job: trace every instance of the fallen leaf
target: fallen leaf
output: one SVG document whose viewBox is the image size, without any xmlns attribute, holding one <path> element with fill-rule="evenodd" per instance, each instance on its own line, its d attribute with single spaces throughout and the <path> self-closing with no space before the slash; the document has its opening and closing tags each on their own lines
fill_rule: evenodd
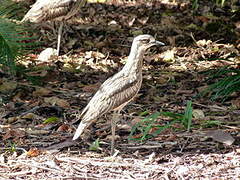
<svg viewBox="0 0 240 180">
<path fill-rule="evenodd" d="M 144 33 L 143 32 L 142 30 L 131 30 L 130 33 L 131 34 L 134 36 L 140 35 Z"/>
<path fill-rule="evenodd" d="M 132 27 L 136 19 L 136 17 L 134 17 L 128 22 L 128 26 L 131 27 Z"/>
<path fill-rule="evenodd" d="M 46 96 L 50 94 L 51 92 L 51 91 L 45 88 L 40 88 L 36 89 L 33 93 L 32 92 L 33 96 L 37 97 Z"/>
<path fill-rule="evenodd" d="M 10 138 L 18 138 L 23 137 L 27 134 L 23 131 L 18 129 L 15 130 L 11 129 L 10 131 L 9 129 L 3 137 L 3 140 L 6 140 Z"/>
<path fill-rule="evenodd" d="M 32 148 L 27 152 L 27 156 L 34 157 L 38 156 L 39 154 L 40 156 L 41 151 L 39 149 L 35 148 Z"/>
<path fill-rule="evenodd" d="M 48 73 L 48 71 L 46 70 L 41 70 L 43 69 L 37 71 L 33 71 L 26 73 L 28 76 L 34 76 L 41 77 L 45 77 Z"/>
<path fill-rule="evenodd" d="M 94 58 L 99 59 L 105 58 L 105 55 L 99 52 L 93 51 L 87 51 L 86 54 L 85 58 L 88 59 Z"/>
<path fill-rule="evenodd" d="M 28 134 L 37 135 L 44 135 L 49 134 L 49 131 L 45 130 L 39 130 L 28 128 L 30 129 L 26 129 L 26 133 Z"/>
<path fill-rule="evenodd" d="M 240 148 L 236 148 L 237 155 L 238 154 L 240 154 Z"/>
<path fill-rule="evenodd" d="M 71 131 L 71 129 L 69 125 L 65 124 L 61 125 L 57 130 L 57 132 L 67 132 Z"/>
<path fill-rule="evenodd" d="M 232 99 L 231 103 L 234 108 L 239 109 L 240 107 L 240 98 L 238 98 L 233 100 Z"/>
<path fill-rule="evenodd" d="M 95 84 L 87 85 L 83 87 L 82 88 L 83 91 L 91 93 L 95 93 L 99 88 L 101 84 L 102 83 L 97 83 Z"/>
<path fill-rule="evenodd" d="M 79 41 L 77 38 L 74 38 L 70 39 L 68 43 L 65 45 L 67 48 L 68 49 L 72 49 L 75 44 Z"/>
<path fill-rule="evenodd" d="M 5 122 L 9 124 L 11 124 L 17 121 L 19 118 L 20 117 L 17 116 L 13 117 L 9 117 Z"/>
<path fill-rule="evenodd" d="M 148 22 L 149 18 L 148 16 L 145 16 L 141 18 L 136 19 L 142 24 L 143 25 L 144 25 Z"/>
<path fill-rule="evenodd" d="M 43 121 L 45 122 L 42 123 L 47 124 L 52 123 L 56 123 L 60 120 L 59 119 L 58 117 L 51 117 L 49 118 Z"/>
<path fill-rule="evenodd" d="M 168 62 L 175 62 L 175 49 L 171 49 L 173 50 L 168 50 L 164 52 L 162 56 L 163 56 L 163 61 Z"/>
<path fill-rule="evenodd" d="M 197 16 L 197 20 L 198 19 L 203 22 L 208 22 L 210 19 L 208 17 L 204 16 Z"/>
<path fill-rule="evenodd" d="M 195 43 L 200 47 L 202 47 L 210 45 L 212 42 L 211 40 L 207 40 L 203 39 L 204 40 L 200 40 Z"/>
<path fill-rule="evenodd" d="M 22 116 L 21 117 L 21 118 L 26 119 L 30 119 L 31 120 L 40 118 L 39 117 L 39 116 L 33 113 L 28 113 Z"/>
<path fill-rule="evenodd" d="M 50 61 L 52 57 L 57 55 L 57 50 L 52 48 L 48 48 L 44 50 L 39 54 L 38 59 L 40 61 L 45 62 L 49 62 L 49 59 Z"/>
<path fill-rule="evenodd" d="M 62 107 L 63 108 L 69 108 L 70 106 L 70 105 L 66 100 L 58 98 L 59 97 L 50 97 L 48 98 L 44 98 L 44 102 L 51 104 L 53 106 L 57 105 L 58 106 Z"/>
<path fill-rule="evenodd" d="M 8 81 L 10 82 L 3 82 L 0 86 L 0 92 L 3 93 L 8 93 L 16 89 L 17 87 L 17 82 L 13 81 Z"/>
<path fill-rule="evenodd" d="M 212 130 L 214 131 L 209 131 L 205 133 L 206 136 L 211 138 L 216 141 L 219 142 L 229 145 L 232 145 L 235 140 L 230 134 L 224 131 L 220 130 Z"/>
<path fill-rule="evenodd" d="M 199 109 L 194 109 L 192 113 L 193 117 L 196 119 L 203 119 L 205 116 L 203 111 Z"/>
</svg>

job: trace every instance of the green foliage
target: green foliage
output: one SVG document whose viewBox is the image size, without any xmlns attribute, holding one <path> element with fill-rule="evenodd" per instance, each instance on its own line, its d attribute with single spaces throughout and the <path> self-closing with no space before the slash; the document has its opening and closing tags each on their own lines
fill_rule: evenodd
<svg viewBox="0 0 240 180">
<path fill-rule="evenodd" d="M 8 141 L 7 146 L 5 149 L 6 149 L 6 152 L 12 153 L 16 152 L 16 143 L 12 142 L 13 141 Z"/>
<path fill-rule="evenodd" d="M 51 118 L 47 118 L 46 121 L 45 119 L 43 123 L 45 124 L 56 123 L 60 120 L 59 119 L 58 117 L 49 117 Z"/>
<path fill-rule="evenodd" d="M 215 0 L 216 5 L 223 7 L 225 2 L 225 0 Z"/>
<path fill-rule="evenodd" d="M 199 1 L 197 0 L 192 0 L 192 9 L 197 10 L 199 6 Z M 225 3 L 225 0 L 213 0 L 217 6 L 219 6 L 223 7 Z"/>
<path fill-rule="evenodd" d="M 34 85 L 41 86 L 43 86 L 44 82 L 44 78 L 46 77 L 38 75 L 38 72 L 47 71 L 55 70 L 54 69 L 54 67 L 50 66 L 38 66 L 26 67 L 22 65 L 23 66 L 19 65 L 16 67 L 18 74 L 17 72 L 17 76 L 23 76 L 25 78 Z M 33 74 L 35 75 L 32 75 Z"/>
<path fill-rule="evenodd" d="M 223 123 L 221 121 L 215 120 L 208 120 L 202 123 L 204 124 L 200 125 L 204 128 L 210 128 L 215 126 L 219 126 Z"/>
<path fill-rule="evenodd" d="M 149 132 L 152 128 L 157 127 L 156 122 L 156 121 L 158 117 L 161 113 L 159 112 L 157 112 L 145 118 L 138 123 L 134 126 L 133 126 L 130 134 L 130 138 L 128 139 L 132 140 L 135 139 L 133 140 L 138 140 L 143 141 L 149 138 L 150 138 Z M 134 139 L 136 138 L 132 138 L 134 133 L 138 131 L 139 131 L 140 131 L 142 135 L 142 137 L 140 138 Z"/>
<path fill-rule="evenodd" d="M 29 36 L 28 32 L 30 31 L 27 28 L 20 24 L 15 20 L 11 19 L 8 18 L 10 18 L 17 14 L 17 11 L 13 11 L 15 6 L 11 7 L 11 6 L 4 7 L 4 3 L 3 2 L 0 6 L 0 67 L 1 69 L 1 65 L 13 74 L 16 74 L 16 68 L 15 61 L 18 57 L 23 55 L 25 53 L 31 48 L 37 44 L 32 43 L 35 38 Z"/>
<path fill-rule="evenodd" d="M 193 102 L 189 101 L 187 102 L 187 106 L 184 114 L 181 114 L 169 112 L 156 112 L 153 114 L 145 118 L 139 122 L 134 126 L 132 128 L 131 132 L 129 136 L 129 140 L 133 140 L 144 141 L 152 137 L 156 137 L 158 135 L 164 130 L 168 128 L 171 128 L 173 124 L 178 123 L 182 124 L 188 131 L 190 130 L 192 123 L 192 103 Z M 169 123 L 163 126 L 159 125 L 158 124 L 157 120 L 159 116 L 164 116 L 172 119 Z M 133 137 L 139 130 L 141 134 L 141 137 L 137 138 Z M 154 130 L 152 133 L 151 130 L 154 129 Z"/>
<path fill-rule="evenodd" d="M 236 69 L 229 69 L 228 67 L 224 67 L 219 70 L 216 70 L 210 71 L 206 74 L 210 75 L 208 81 L 214 79 L 221 79 L 216 82 L 210 85 L 209 86 L 206 90 L 201 93 L 202 95 L 206 95 L 207 93 L 211 92 L 211 99 L 214 100 L 220 99 L 223 101 L 225 101 L 229 96 L 230 95 L 235 92 L 239 92 L 240 90 L 240 70 Z"/>
<path fill-rule="evenodd" d="M 34 85 L 42 86 L 43 84 L 43 77 L 39 76 L 31 76 L 24 74 L 25 78 L 29 81 Z"/>
<path fill-rule="evenodd" d="M 16 144 L 14 143 L 9 144 L 11 145 L 9 150 L 11 151 L 9 152 L 16 152 Z"/>
<path fill-rule="evenodd" d="M 183 124 L 186 129 L 187 127 L 187 129 L 189 132 L 192 124 L 192 113 L 193 109 L 192 107 L 192 103 L 191 101 L 187 101 L 187 106 L 185 110 L 185 113 L 182 120 L 182 124 Z"/>
<path fill-rule="evenodd" d="M 25 6 L 21 6 L 23 5 L 19 2 L 17 3 L 13 1 L 9 0 L 1 0 L 0 9 L 0 17 L 6 19 L 11 19 L 20 20 L 22 17 L 18 14 L 23 14 L 26 10 Z"/>
<path fill-rule="evenodd" d="M 199 0 L 193 0 L 192 3 L 192 9 L 197 10 L 199 6 L 198 1 Z"/>
<path fill-rule="evenodd" d="M 93 151 L 97 151 L 99 148 L 100 147 L 99 142 L 99 138 L 98 138 L 90 145 L 89 150 Z"/>
</svg>

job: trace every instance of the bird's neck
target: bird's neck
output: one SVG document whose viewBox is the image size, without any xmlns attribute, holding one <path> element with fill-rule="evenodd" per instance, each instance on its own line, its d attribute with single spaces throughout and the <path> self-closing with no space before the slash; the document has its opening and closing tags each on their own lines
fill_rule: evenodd
<svg viewBox="0 0 240 180">
<path fill-rule="evenodd" d="M 132 47 L 130 53 L 128 57 L 127 62 L 124 67 L 125 68 L 123 68 L 125 72 L 134 73 L 140 73 L 142 72 L 142 68 L 143 58 L 145 51 L 137 48 L 136 47 Z"/>
</svg>

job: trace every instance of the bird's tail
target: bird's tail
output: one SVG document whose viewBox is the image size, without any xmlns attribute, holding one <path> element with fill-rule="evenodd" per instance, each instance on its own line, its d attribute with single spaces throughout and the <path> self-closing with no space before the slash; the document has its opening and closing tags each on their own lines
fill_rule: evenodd
<svg viewBox="0 0 240 180">
<path fill-rule="evenodd" d="M 78 127 L 74 135 L 73 140 L 75 140 L 79 138 L 87 127 L 91 124 L 90 123 L 82 122 L 82 120 Z"/>
</svg>

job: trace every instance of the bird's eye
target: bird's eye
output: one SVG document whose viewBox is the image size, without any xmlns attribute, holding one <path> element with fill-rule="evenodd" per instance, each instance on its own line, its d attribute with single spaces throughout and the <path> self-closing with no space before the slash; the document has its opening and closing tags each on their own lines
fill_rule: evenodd
<svg viewBox="0 0 240 180">
<path fill-rule="evenodd" d="M 150 42 L 150 39 L 142 39 L 141 41 L 146 44 Z"/>
</svg>

